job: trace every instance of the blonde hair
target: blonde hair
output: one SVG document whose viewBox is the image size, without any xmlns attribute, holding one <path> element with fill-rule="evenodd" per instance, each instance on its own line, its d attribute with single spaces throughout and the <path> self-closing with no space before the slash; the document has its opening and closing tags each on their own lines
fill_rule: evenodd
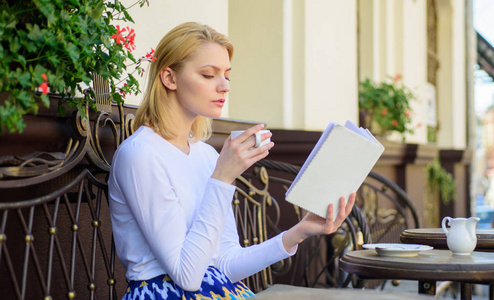
<svg viewBox="0 0 494 300">
<path fill-rule="evenodd" d="M 174 71 L 179 72 L 191 54 L 195 52 L 201 44 L 208 42 L 216 43 L 226 48 L 231 61 L 233 54 L 233 46 L 227 37 L 208 26 L 193 22 L 187 22 L 176 27 L 167 33 L 161 40 L 155 50 L 156 61 L 151 64 L 148 75 L 148 82 L 146 91 L 142 102 L 137 111 L 133 129 L 136 129 L 143 125 L 149 126 L 159 133 L 166 139 L 171 139 L 177 136 L 179 130 L 174 126 L 173 119 L 174 112 L 170 104 L 169 91 L 162 83 L 160 76 L 160 72 L 168 66 Z M 205 140 L 209 138 L 211 134 L 211 126 L 212 120 L 202 116 L 198 116 L 194 121 L 192 126 L 190 135 L 193 140 Z"/>
</svg>

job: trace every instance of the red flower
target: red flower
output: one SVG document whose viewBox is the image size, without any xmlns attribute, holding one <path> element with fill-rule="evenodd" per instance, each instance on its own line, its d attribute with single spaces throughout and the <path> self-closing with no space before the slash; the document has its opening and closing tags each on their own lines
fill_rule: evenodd
<svg viewBox="0 0 494 300">
<path fill-rule="evenodd" d="M 409 117 L 410 117 L 411 113 L 411 111 L 407 109 L 405 113 L 406 116 Z"/>
<path fill-rule="evenodd" d="M 41 89 L 43 94 L 48 94 L 49 90 L 48 86 L 46 82 L 44 82 L 38 87 Z"/>
<path fill-rule="evenodd" d="M 388 112 L 386 108 L 383 108 L 381 111 L 381 115 L 385 116 L 385 114 L 386 116 Z"/>
<path fill-rule="evenodd" d="M 419 128 L 423 125 L 422 124 L 421 122 L 417 124 L 417 128 Z"/>
<path fill-rule="evenodd" d="M 43 74 L 41 75 L 44 81 L 39 87 L 41 90 L 43 94 L 48 94 L 49 92 L 49 88 L 47 83 L 48 83 L 46 74 L 45 73 L 41 73 Z"/>
<path fill-rule="evenodd" d="M 129 43 L 134 43 L 135 41 L 135 33 L 134 29 L 127 27 L 126 28 L 129 32 L 129 33 L 126 38 Z"/>
<path fill-rule="evenodd" d="M 120 92 L 123 98 L 127 97 L 126 96 L 126 93 L 124 89 L 127 85 L 127 83 L 126 82 L 123 86 L 123 88 L 121 88 L 119 92 Z"/>
<path fill-rule="evenodd" d="M 146 56 L 145 57 L 152 60 L 152 62 L 155 62 L 156 61 L 156 57 L 153 56 L 153 53 L 156 51 L 152 48 L 151 47 L 151 52 L 146 54 Z"/>
<path fill-rule="evenodd" d="M 134 30 L 128 27 L 125 29 L 129 30 L 129 34 L 126 37 L 124 46 L 131 52 L 136 48 L 135 43 L 135 34 Z"/>
<path fill-rule="evenodd" d="M 398 121 L 397 120 L 393 120 L 392 125 L 392 126 L 396 127 L 398 125 Z"/>
<path fill-rule="evenodd" d="M 131 52 L 136 48 L 135 44 L 131 43 L 127 43 L 123 45 L 125 46 L 124 47 L 128 49 L 129 52 Z"/>
<path fill-rule="evenodd" d="M 131 52 L 136 48 L 135 43 L 135 31 L 127 26 L 126 28 L 122 28 L 121 29 L 119 25 L 116 25 L 117 33 L 112 35 L 111 38 L 115 39 L 116 43 L 119 45 L 122 43 L 125 48 L 130 52 Z M 125 36 L 123 36 L 123 33 L 127 31 L 129 33 Z"/>
<path fill-rule="evenodd" d="M 397 82 L 401 80 L 401 75 L 399 74 L 395 74 L 394 79 L 393 77 L 394 82 Z"/>
<path fill-rule="evenodd" d="M 117 31 L 118 31 L 117 33 L 112 35 L 111 38 L 115 39 L 117 44 L 120 44 L 121 42 L 125 42 L 125 38 L 123 37 L 122 33 L 126 31 L 128 27 L 126 28 L 121 29 L 119 25 L 116 25 Z"/>
</svg>

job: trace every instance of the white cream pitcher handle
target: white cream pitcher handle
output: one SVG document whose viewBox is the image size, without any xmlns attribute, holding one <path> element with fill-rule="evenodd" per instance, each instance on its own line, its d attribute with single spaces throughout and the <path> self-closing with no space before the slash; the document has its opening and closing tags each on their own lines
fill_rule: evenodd
<svg viewBox="0 0 494 300">
<path fill-rule="evenodd" d="M 442 221 L 442 228 L 446 235 L 447 237 L 449 233 L 448 227 L 447 229 L 446 225 L 446 221 L 447 221 L 449 226 L 451 218 L 452 217 L 446 216 L 448 217 L 444 217 Z"/>
</svg>

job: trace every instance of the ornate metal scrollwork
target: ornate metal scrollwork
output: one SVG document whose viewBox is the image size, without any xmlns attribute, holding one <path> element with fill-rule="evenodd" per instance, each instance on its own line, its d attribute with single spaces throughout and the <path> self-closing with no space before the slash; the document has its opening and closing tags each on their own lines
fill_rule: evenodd
<svg viewBox="0 0 494 300">
<path fill-rule="evenodd" d="M 361 209 L 369 226 L 373 242 L 400 242 L 400 234 L 405 229 L 419 227 L 420 225 L 415 206 L 406 193 L 398 186 L 386 178 L 378 174 L 371 172 L 357 193 L 356 203 Z"/>
<path fill-rule="evenodd" d="M 102 111 L 98 112 L 92 121 L 87 117 L 83 117 L 80 111 L 75 111 L 70 118 L 73 130 L 76 137 L 67 137 L 65 150 L 54 152 L 37 151 L 21 156 L 13 154 L 0 157 L 0 188 L 27 186 L 39 183 L 56 177 L 68 171 L 78 164 L 85 156 L 96 167 L 102 171 L 109 171 L 111 158 L 106 157 L 102 146 L 101 139 L 108 140 L 108 129 L 104 133 L 106 134 L 103 138 L 103 128 L 109 128 L 113 137 L 113 149 L 109 152 L 113 153 L 123 140 L 133 133 L 132 127 L 134 118 L 132 114 L 124 115 L 123 104 L 118 104 L 118 111 L 120 115 L 117 121 L 113 120 L 108 112 Z M 86 106 L 84 115 L 89 117 L 89 111 Z"/>
<path fill-rule="evenodd" d="M 273 200 L 268 192 L 269 182 L 267 171 L 262 167 L 257 173 L 255 177 L 247 179 L 241 176 L 237 178 L 237 187 L 232 204 L 235 217 L 238 229 L 241 244 L 245 247 L 252 245 L 261 243 L 269 238 L 266 228 L 266 207 L 274 204 Z M 255 292 L 261 291 L 273 283 L 273 280 L 270 267 L 269 267 L 243 281 Z"/>
</svg>

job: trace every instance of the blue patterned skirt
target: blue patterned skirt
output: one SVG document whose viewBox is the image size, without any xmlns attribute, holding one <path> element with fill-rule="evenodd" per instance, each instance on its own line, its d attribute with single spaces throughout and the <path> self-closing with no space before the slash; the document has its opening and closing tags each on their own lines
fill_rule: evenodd
<svg viewBox="0 0 494 300">
<path fill-rule="evenodd" d="M 133 281 L 129 282 L 126 294 L 124 295 L 123 300 L 170 300 L 181 299 L 179 300 L 208 299 L 214 300 L 221 299 L 246 299 L 256 296 L 243 282 L 233 283 L 220 271 L 214 267 L 210 266 L 207 270 L 200 288 L 198 291 L 192 292 L 185 291 L 175 284 L 168 275 L 161 275 L 145 281 Z"/>
</svg>

